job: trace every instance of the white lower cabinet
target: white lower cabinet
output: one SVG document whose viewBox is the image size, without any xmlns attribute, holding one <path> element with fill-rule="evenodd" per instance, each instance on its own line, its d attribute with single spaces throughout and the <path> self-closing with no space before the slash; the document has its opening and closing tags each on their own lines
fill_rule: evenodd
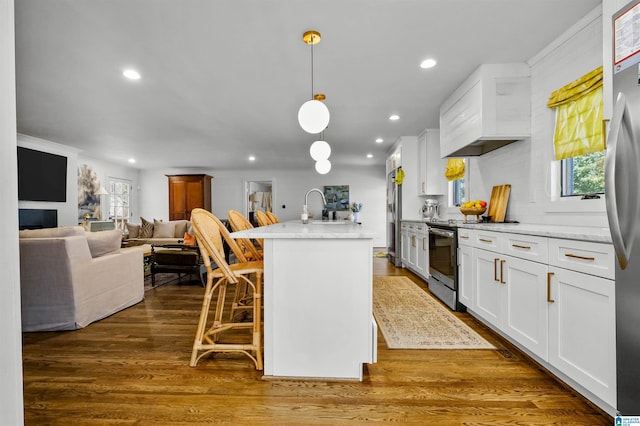
<svg viewBox="0 0 640 426">
<path fill-rule="evenodd" d="M 616 405 L 615 313 L 615 282 L 611 278 L 614 270 L 612 245 L 606 244 L 480 231 L 459 232 L 459 284 L 461 301 L 479 318 L 535 356 L 546 366 L 559 372 L 612 408 Z"/>
<path fill-rule="evenodd" d="M 505 302 L 503 288 L 498 276 L 497 265 L 500 259 L 497 253 L 475 248 L 472 258 L 473 262 L 475 299 L 472 304 L 473 311 L 488 322 L 498 328 L 502 328 L 503 308 Z"/>
<path fill-rule="evenodd" d="M 550 267 L 551 279 L 550 299 L 554 301 L 549 304 L 549 363 L 610 405 L 616 407 L 615 312 L 615 281 L 556 267 Z"/>
<path fill-rule="evenodd" d="M 548 323 L 546 289 L 548 265 L 507 256 L 503 256 L 501 260 L 503 262 L 505 300 L 506 310 L 503 317 L 503 328 L 506 334 L 527 348 L 543 360 L 547 360 L 548 334 Z"/>
<path fill-rule="evenodd" d="M 480 249 L 475 249 L 472 257 L 475 271 L 475 304 L 472 304 L 474 312 L 492 325 L 501 330 L 514 340 L 521 344 L 541 358 L 547 360 L 547 336 L 546 291 L 547 265 L 516 258 Z"/>
<path fill-rule="evenodd" d="M 403 265 L 411 270 L 418 275 L 426 280 L 429 275 L 429 263 L 428 228 L 426 224 L 408 221 L 410 222 L 403 222 L 401 235 L 402 243 L 402 261 Z"/>
<path fill-rule="evenodd" d="M 473 247 L 466 245 L 459 245 L 458 252 L 458 294 L 459 302 L 466 307 L 471 307 L 474 299 L 473 277 Z"/>
<path fill-rule="evenodd" d="M 409 262 L 410 244 L 409 225 L 405 223 L 401 223 L 401 251 L 400 255 L 402 264 L 406 266 Z"/>
</svg>

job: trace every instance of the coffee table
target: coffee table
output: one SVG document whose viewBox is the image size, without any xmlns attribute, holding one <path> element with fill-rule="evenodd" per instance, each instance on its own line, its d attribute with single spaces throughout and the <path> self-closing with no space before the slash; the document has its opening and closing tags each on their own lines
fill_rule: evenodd
<svg viewBox="0 0 640 426">
<path fill-rule="evenodd" d="M 199 249 L 195 246 L 191 246 L 183 244 L 162 244 L 158 245 L 151 245 L 150 266 L 150 270 L 152 281 L 152 287 L 155 287 L 155 274 L 163 272 L 168 273 L 177 273 L 180 281 L 182 274 L 191 274 L 195 273 L 200 275 L 200 268 L 203 263 L 201 259 Z"/>
</svg>

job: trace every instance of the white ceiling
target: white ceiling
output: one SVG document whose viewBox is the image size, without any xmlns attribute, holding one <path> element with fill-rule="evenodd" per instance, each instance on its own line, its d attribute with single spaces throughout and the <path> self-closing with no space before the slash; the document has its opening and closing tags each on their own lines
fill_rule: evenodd
<svg viewBox="0 0 640 426">
<path fill-rule="evenodd" d="M 401 135 L 416 135 L 425 128 L 437 128 L 439 105 L 479 64 L 526 61 L 602 2 L 597 0 L 135 0 L 16 0 L 17 132 L 80 148 L 88 155 L 123 164 L 133 156 L 139 168 L 202 167 L 210 169 L 314 167 L 307 148 L 318 138 L 303 131 L 297 123 L 297 108 L 311 96 L 311 50 L 302 40 L 302 33 L 312 28 L 321 32 L 323 41 L 314 48 L 314 91 L 325 93 L 332 120 L 324 134 L 333 150 L 330 160 L 335 165 L 383 164 L 389 147 Z M 143 76 L 137 83 L 122 78 L 122 70 L 134 66 Z M 436 69 L 422 70 L 418 64 L 428 56 L 439 60 Z M 396 123 L 387 119 L 392 112 L 402 116 Z M 249 165 L 248 155 L 255 155 L 257 160 Z M 375 144 L 376 137 L 384 137 L 384 144 Z"/>
</svg>

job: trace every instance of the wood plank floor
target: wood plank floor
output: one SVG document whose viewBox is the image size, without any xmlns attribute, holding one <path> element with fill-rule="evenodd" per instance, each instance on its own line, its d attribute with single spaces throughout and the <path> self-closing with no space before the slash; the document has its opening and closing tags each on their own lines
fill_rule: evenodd
<svg viewBox="0 0 640 426">
<path fill-rule="evenodd" d="M 144 302 L 79 331 L 47 333 L 25 333 L 23 346 L 25 419 L 27 425 L 96 425 L 101 424 L 170 425 L 220 423 L 246 425 L 267 425 L 364 424 L 379 422 L 431 425 L 613 425 L 613 420 L 562 384 L 467 314 L 456 314 L 499 348 L 494 350 L 389 350 L 379 335 L 378 363 L 366 366 L 364 382 L 264 380 L 248 358 L 242 355 L 226 354 L 203 359 L 195 369 L 188 366 L 193 338 L 200 309 L 202 289 L 199 285 L 166 285 L 147 292 Z M 374 275 L 406 275 L 418 283 L 423 283 L 409 272 L 395 268 L 384 259 L 375 258 Z"/>
</svg>

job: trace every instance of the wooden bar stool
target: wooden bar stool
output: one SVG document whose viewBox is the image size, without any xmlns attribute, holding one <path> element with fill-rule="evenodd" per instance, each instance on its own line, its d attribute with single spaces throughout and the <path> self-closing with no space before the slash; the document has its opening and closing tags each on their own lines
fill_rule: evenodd
<svg viewBox="0 0 640 426">
<path fill-rule="evenodd" d="M 195 367 L 200 359 L 204 356 L 214 352 L 239 352 L 245 354 L 253 360 L 257 370 L 263 370 L 261 315 L 262 303 L 262 288 L 263 266 L 262 262 L 250 261 L 237 263 L 229 265 L 225 259 L 222 245 L 221 228 L 209 212 L 198 208 L 191 211 L 191 220 L 196 237 L 207 272 L 207 278 L 201 312 L 192 351 L 190 366 Z M 223 322 L 222 320 L 228 283 L 239 285 L 245 284 L 251 289 L 253 317 L 252 322 Z M 230 330 L 248 328 L 252 331 L 250 343 L 224 343 L 219 341 L 221 333 Z M 212 326 L 208 326 L 209 313 L 213 296 L 217 291 L 217 297 Z M 212 262 L 218 267 L 213 270 Z M 251 275 L 255 277 L 255 282 L 250 279 Z"/>
<path fill-rule="evenodd" d="M 258 221 L 259 226 L 267 226 L 273 224 L 265 212 L 259 210 L 255 212 L 257 223 Z"/>
<path fill-rule="evenodd" d="M 228 210 L 228 220 L 233 231 L 235 232 L 249 229 L 253 229 L 253 225 L 239 212 L 235 210 Z M 263 254 L 261 250 L 258 250 L 251 240 L 247 238 L 239 238 L 237 240 L 240 247 L 244 250 L 245 256 L 248 260 L 263 260 Z M 256 239 L 262 249 L 264 243 L 261 239 Z"/>
<path fill-rule="evenodd" d="M 267 211 L 266 214 L 267 216 L 270 220 L 272 224 L 274 224 L 279 223 L 279 219 L 273 213 L 269 211 Z"/>
<path fill-rule="evenodd" d="M 238 283 L 235 287 L 234 297 L 231 305 L 230 314 L 230 320 L 232 321 L 237 311 L 244 311 L 253 309 L 252 295 L 249 286 L 244 283 Z M 210 217 L 218 225 L 222 237 L 229 247 L 235 258 L 237 263 L 245 263 L 249 261 L 246 257 L 242 249 L 235 239 L 232 238 L 226 226 L 213 214 L 205 210 L 204 214 Z M 263 266 L 263 261 L 258 259 L 259 264 Z"/>
</svg>

